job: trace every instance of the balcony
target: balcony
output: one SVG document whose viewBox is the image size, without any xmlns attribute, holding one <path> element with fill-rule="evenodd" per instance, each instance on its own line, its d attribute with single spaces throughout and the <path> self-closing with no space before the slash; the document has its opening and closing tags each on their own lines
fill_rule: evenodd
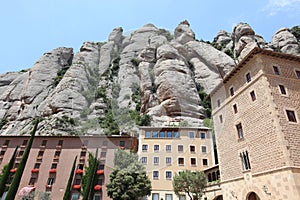
<svg viewBox="0 0 300 200">
<path fill-rule="evenodd" d="M 75 173 L 78 174 L 83 174 L 83 170 L 79 169 L 77 169 Z"/>
<path fill-rule="evenodd" d="M 95 185 L 94 188 L 95 191 L 99 191 L 102 190 L 102 186 L 100 185 Z"/>
<path fill-rule="evenodd" d="M 73 185 L 73 189 L 80 189 L 81 187 L 82 186 L 78 184 L 74 184 L 76 185 Z"/>
<path fill-rule="evenodd" d="M 30 171 L 33 173 L 38 173 L 39 171 L 39 169 L 38 168 L 34 168 Z"/>
<path fill-rule="evenodd" d="M 103 175 L 104 174 L 104 170 L 97 170 L 96 173 L 98 175 Z"/>
<path fill-rule="evenodd" d="M 14 168 L 10 170 L 10 173 L 15 173 L 17 170 L 17 168 Z"/>
<path fill-rule="evenodd" d="M 56 173 L 58 171 L 55 169 L 51 169 L 50 168 L 49 173 Z"/>
</svg>

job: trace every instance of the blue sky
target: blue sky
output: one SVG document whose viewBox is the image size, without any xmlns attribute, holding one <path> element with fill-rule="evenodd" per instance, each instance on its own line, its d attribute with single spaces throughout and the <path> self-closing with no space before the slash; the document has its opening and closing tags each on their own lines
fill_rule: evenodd
<svg viewBox="0 0 300 200">
<path fill-rule="evenodd" d="M 235 24 L 242 22 L 247 22 L 255 30 L 256 34 L 262 35 L 268 43 L 275 31 L 282 27 L 286 27 L 290 28 L 296 25 L 300 25 L 300 0 L 256 0 L 248 1 L 234 0 L 230 1 L 214 0 L 154 0 L 150 1 L 136 0 L 110 0 L 106 1 L 96 0 L 52 0 L 48 1 L 38 0 L 12 0 L 0 2 L 0 23 L 1 27 L 0 36 L 1 47 L 0 48 L 0 73 L 30 68 L 44 53 L 58 47 L 73 47 L 76 53 L 84 41 L 106 41 L 109 34 L 115 27 L 123 27 L 125 33 L 129 33 L 134 30 L 148 23 L 152 23 L 159 28 L 164 28 L 173 32 L 178 23 L 186 19 L 190 22 L 192 30 L 196 33 L 196 38 L 211 41 L 221 29 L 231 32 Z"/>
</svg>

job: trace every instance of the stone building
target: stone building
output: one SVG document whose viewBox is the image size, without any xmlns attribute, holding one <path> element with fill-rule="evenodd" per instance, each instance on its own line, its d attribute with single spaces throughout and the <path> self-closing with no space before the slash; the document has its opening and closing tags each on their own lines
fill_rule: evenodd
<svg viewBox="0 0 300 200">
<path fill-rule="evenodd" d="M 300 57 L 277 52 L 255 48 L 223 79 L 223 83 L 217 86 L 210 94 L 212 102 L 213 118 L 215 129 L 221 179 L 222 196 L 215 196 L 215 199 L 264 200 L 264 199 L 281 200 L 300 200 L 300 99 Z M 213 194 L 208 194 L 212 196 L 207 199 L 214 199 Z"/>
<path fill-rule="evenodd" d="M 204 127 L 199 127 L 195 128 L 191 127 L 140 127 L 141 132 L 139 136 L 139 143 L 138 154 L 143 164 L 145 165 L 147 173 L 151 181 L 152 187 L 152 194 L 146 199 L 157 200 L 179 200 L 189 199 L 184 195 L 177 197 L 173 191 L 172 178 L 175 174 L 187 169 L 194 171 L 207 169 L 215 165 L 211 129 Z"/>
<path fill-rule="evenodd" d="M 98 147 L 98 158 L 100 162 L 97 172 L 99 176 L 97 184 L 92 187 L 95 192 L 94 200 L 105 200 L 110 199 L 107 195 L 105 184 L 109 183 L 109 175 L 112 171 L 113 166 L 114 152 L 119 148 L 137 151 L 137 139 L 127 135 L 121 136 L 71 136 L 35 136 L 33 144 L 23 173 L 18 192 L 18 194 L 24 190 L 34 189 L 36 193 L 48 193 L 53 200 L 59 200 L 63 197 L 70 174 L 75 156 L 77 156 L 76 169 L 72 185 L 72 200 L 76 200 L 81 199 L 80 188 L 81 190 L 81 180 L 82 176 L 85 172 L 85 167 L 87 166 L 89 153 L 95 153 Z M 30 136 L 0 136 L 0 168 L 2 169 L 4 165 L 8 163 L 14 151 L 15 147 L 19 146 L 16 159 L 13 167 L 11 170 L 11 180 L 21 159 Z M 19 199 L 18 195 L 15 199 Z"/>
</svg>

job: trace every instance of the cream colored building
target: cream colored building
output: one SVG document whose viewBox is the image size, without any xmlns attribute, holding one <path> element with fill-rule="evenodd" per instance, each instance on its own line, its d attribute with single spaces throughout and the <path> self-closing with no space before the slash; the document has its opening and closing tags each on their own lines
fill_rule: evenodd
<svg viewBox="0 0 300 200">
<path fill-rule="evenodd" d="M 222 84 L 215 88 L 211 95 L 213 114 L 213 118 L 217 142 L 219 165 L 221 173 L 221 184 L 222 196 L 217 197 L 212 194 L 207 194 L 209 199 L 214 199 L 237 200 L 263 200 L 267 199 L 278 200 L 300 200 L 300 57 L 290 55 L 266 50 L 255 48 L 235 67 L 232 72 L 225 77 Z"/>
<path fill-rule="evenodd" d="M 139 136 L 139 145 L 138 152 L 141 162 L 145 165 L 147 173 L 152 183 L 152 194 L 147 198 L 153 200 L 175 200 L 179 199 L 173 191 L 172 178 L 175 174 L 186 169 L 194 171 L 199 170 L 203 170 L 215 165 L 214 160 L 214 155 L 211 130 L 207 128 L 177 127 L 140 127 L 141 132 Z M 182 196 L 179 200 L 188 199 L 188 197 Z"/>
</svg>

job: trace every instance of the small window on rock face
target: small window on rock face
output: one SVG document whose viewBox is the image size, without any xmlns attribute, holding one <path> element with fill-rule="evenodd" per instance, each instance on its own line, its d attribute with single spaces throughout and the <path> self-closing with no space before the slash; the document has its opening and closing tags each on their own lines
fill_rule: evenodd
<svg viewBox="0 0 300 200">
<path fill-rule="evenodd" d="M 246 78 L 247 82 L 250 82 L 251 80 L 251 76 L 250 72 L 246 74 Z"/>
<path fill-rule="evenodd" d="M 280 75 L 279 67 L 275 66 L 273 66 L 273 70 L 275 75 Z"/>
<path fill-rule="evenodd" d="M 289 121 L 292 122 L 297 122 L 296 116 L 294 111 L 290 110 L 286 110 L 286 113 Z"/>
<path fill-rule="evenodd" d="M 233 96 L 234 94 L 234 88 L 232 86 L 230 89 L 230 95 Z"/>
<path fill-rule="evenodd" d="M 281 94 L 286 95 L 287 93 L 285 87 L 283 85 L 279 85 L 279 87 Z"/>
<path fill-rule="evenodd" d="M 233 106 L 234 113 L 237 113 L 238 112 L 237 105 L 235 103 Z"/>
<path fill-rule="evenodd" d="M 296 75 L 299 80 L 300 78 L 300 71 L 298 70 L 296 70 Z"/>
<path fill-rule="evenodd" d="M 251 91 L 250 94 L 252 101 L 255 101 L 256 100 L 256 96 L 254 91 Z"/>
</svg>

